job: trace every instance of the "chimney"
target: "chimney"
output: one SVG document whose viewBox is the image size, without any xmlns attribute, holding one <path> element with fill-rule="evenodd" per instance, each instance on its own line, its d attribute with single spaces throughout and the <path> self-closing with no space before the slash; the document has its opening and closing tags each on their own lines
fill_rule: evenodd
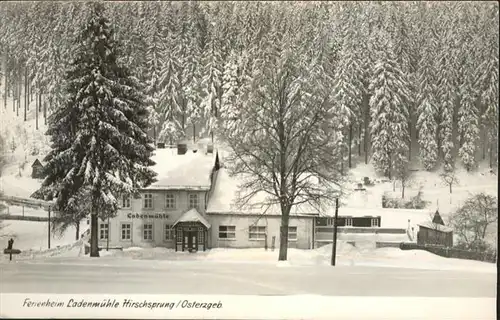
<svg viewBox="0 0 500 320">
<path fill-rule="evenodd" d="M 177 153 L 178 155 L 182 155 L 186 154 L 187 150 L 187 143 L 184 141 L 177 143 Z"/>
</svg>

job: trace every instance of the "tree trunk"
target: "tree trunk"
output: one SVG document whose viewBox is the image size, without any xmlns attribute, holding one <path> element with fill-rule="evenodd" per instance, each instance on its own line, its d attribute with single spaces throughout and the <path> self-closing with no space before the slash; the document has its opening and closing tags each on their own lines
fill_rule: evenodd
<svg viewBox="0 0 500 320">
<path fill-rule="evenodd" d="M 343 177 L 344 173 L 344 158 L 343 149 L 342 147 L 341 155 L 340 172 Z"/>
<path fill-rule="evenodd" d="M 352 122 L 349 126 L 349 144 L 348 148 L 349 148 L 348 160 L 348 164 L 349 168 L 352 168 L 352 147 L 353 131 L 353 127 Z"/>
<path fill-rule="evenodd" d="M 282 206 L 282 214 L 280 232 L 280 240 L 279 257 L 278 261 L 286 261 L 287 259 L 288 240 L 288 236 L 289 218 L 290 208 L 286 208 L 285 206 Z"/>
<path fill-rule="evenodd" d="M 29 82 L 29 78 L 27 74 L 27 70 L 26 68 L 25 75 L 26 83 L 27 101 L 27 110 L 29 110 L 29 105 L 33 99 L 32 98 L 32 87 L 31 87 Z"/>
<path fill-rule="evenodd" d="M 450 182 L 449 187 L 450 194 L 452 194 L 452 182 L 451 184 Z"/>
<path fill-rule="evenodd" d="M 29 101 L 28 99 L 29 97 L 29 87 L 27 73 L 27 69 L 25 69 L 25 88 L 24 113 L 24 121 L 27 121 L 27 113 Z"/>
<path fill-rule="evenodd" d="M 489 166 L 491 170 L 493 167 L 493 149 L 494 145 L 492 140 L 490 143 L 489 152 Z"/>
<path fill-rule="evenodd" d="M 17 111 L 16 110 L 16 100 L 18 96 L 17 92 L 17 88 L 18 88 L 17 82 L 15 82 L 12 87 L 12 102 L 13 112 Z"/>
<path fill-rule="evenodd" d="M 368 132 L 369 116 L 369 97 L 366 93 L 363 96 L 363 104 L 365 113 L 364 122 L 364 144 L 365 160 L 365 164 L 368 164 L 368 144 L 369 136 Z"/>
<path fill-rule="evenodd" d="M 483 128 L 483 132 L 482 151 L 482 160 L 485 160 L 486 158 L 486 154 L 487 144 L 488 146 L 487 137 L 486 130 L 487 129 Z"/>
<path fill-rule="evenodd" d="M 405 193 L 405 184 L 406 183 L 402 182 L 402 199 L 404 199 Z"/>
<path fill-rule="evenodd" d="M 90 252 L 90 257 L 99 257 L 98 242 L 98 222 L 97 211 L 95 208 L 93 213 L 92 211 L 91 218 L 91 231 Z"/>
<path fill-rule="evenodd" d="M 43 106 L 43 111 L 44 123 L 46 126 L 47 122 L 47 101 L 44 101 Z"/>
<path fill-rule="evenodd" d="M 79 240 L 80 230 L 80 222 L 78 221 L 79 222 L 75 223 L 76 232 L 75 236 L 75 240 Z"/>
<path fill-rule="evenodd" d="M 19 111 L 21 104 L 21 100 L 20 102 L 21 97 L 22 85 L 22 79 L 20 76 L 18 83 L 18 96 L 17 103 L 16 114 L 17 118 L 19 115 Z"/>
<path fill-rule="evenodd" d="M 157 145 L 156 136 L 156 124 L 154 124 L 153 127 L 153 137 L 155 146 Z"/>
<path fill-rule="evenodd" d="M 411 121 L 409 124 L 410 137 L 408 145 L 408 161 L 411 162 L 412 156 L 412 130 Z"/>
<path fill-rule="evenodd" d="M 196 127 L 194 121 L 193 123 L 193 143 L 197 142 L 196 141 L 195 139 L 196 135 Z"/>
<path fill-rule="evenodd" d="M 360 158 L 361 154 L 361 132 L 362 130 L 361 123 L 358 128 L 358 155 Z"/>
<path fill-rule="evenodd" d="M 7 109 L 7 96 L 9 92 L 10 88 L 9 84 L 8 86 L 8 81 L 7 72 L 5 72 L 4 81 L 5 81 L 4 90 L 4 109 Z"/>
<path fill-rule="evenodd" d="M 35 94 L 35 109 L 36 125 L 36 130 L 38 130 L 38 120 L 39 108 L 38 104 L 39 102 L 38 98 L 38 94 Z"/>
</svg>

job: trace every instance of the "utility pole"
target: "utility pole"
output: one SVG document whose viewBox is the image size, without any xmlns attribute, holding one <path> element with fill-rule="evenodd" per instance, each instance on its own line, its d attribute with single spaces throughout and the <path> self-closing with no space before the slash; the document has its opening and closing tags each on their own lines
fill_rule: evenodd
<svg viewBox="0 0 500 320">
<path fill-rule="evenodd" d="M 109 234 L 110 228 L 109 221 L 109 217 L 108 215 L 107 222 L 107 237 L 106 235 L 107 240 L 106 251 L 109 251 L 109 236 L 110 232 Z"/>
<path fill-rule="evenodd" d="M 48 210 L 48 248 L 49 250 L 51 246 L 50 242 L 51 234 L 50 219 L 51 221 L 51 208 L 49 205 Z"/>
<path fill-rule="evenodd" d="M 331 265 L 334 266 L 335 266 L 336 262 L 336 256 L 337 236 L 337 228 L 338 222 L 337 224 L 338 218 L 338 210 L 339 206 L 338 202 L 338 198 L 336 198 L 335 203 L 335 214 L 334 218 L 333 237 L 333 243 L 332 250 Z"/>
</svg>

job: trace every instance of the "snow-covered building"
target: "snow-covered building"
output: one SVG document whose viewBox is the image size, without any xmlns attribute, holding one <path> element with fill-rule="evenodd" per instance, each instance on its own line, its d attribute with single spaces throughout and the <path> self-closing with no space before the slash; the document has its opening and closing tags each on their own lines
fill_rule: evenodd
<svg viewBox="0 0 500 320">
<path fill-rule="evenodd" d="M 264 193 L 257 193 L 243 205 L 237 203 L 239 185 L 243 180 L 229 175 L 226 168 L 222 167 L 217 172 L 215 181 L 206 210 L 209 220 L 212 224 L 211 238 L 213 247 L 247 248 L 271 246 L 280 247 L 280 235 L 281 215 L 279 206 L 275 204 L 269 204 Z M 288 231 L 289 237 L 288 246 L 301 249 L 311 249 L 314 245 L 314 221 L 319 215 L 314 209 L 304 204 L 293 207 L 290 216 Z"/>
<path fill-rule="evenodd" d="M 185 148 L 156 148 L 153 159 L 157 164 L 152 168 L 158 173 L 157 182 L 142 190 L 137 198 L 125 196 L 120 198 L 120 206 L 117 216 L 107 221 L 99 221 L 99 247 L 166 247 L 181 251 L 202 251 L 210 248 L 227 247 L 235 248 L 268 247 L 279 247 L 281 218 L 280 207 L 276 204 L 269 204 L 264 193 L 258 193 L 243 205 L 237 201 L 239 189 L 244 177 L 230 176 L 224 165 L 222 150 L 217 151 L 209 144 L 200 144 Z M 412 226 L 425 221 L 430 216 L 425 211 L 375 208 L 347 208 L 341 207 L 339 211 L 339 239 L 350 241 L 365 240 L 387 242 L 415 241 Z M 332 241 L 334 208 L 326 212 L 319 212 L 310 206 L 304 204 L 293 207 L 289 221 L 289 247 L 304 249 L 310 249 Z"/>
<path fill-rule="evenodd" d="M 120 197 L 120 206 L 117 216 L 107 221 L 99 221 L 99 246 L 104 247 L 130 247 L 134 246 L 149 247 L 161 247 L 174 248 L 179 251 L 196 250 L 206 250 L 210 244 L 209 233 L 211 226 L 206 217 L 205 210 L 212 184 L 212 173 L 217 164 L 217 155 L 202 148 L 195 148 L 179 155 L 176 149 L 156 149 L 153 158 L 156 164 L 152 169 L 158 173 L 157 182 L 140 191 L 140 196 L 136 198 L 127 196 Z"/>
</svg>

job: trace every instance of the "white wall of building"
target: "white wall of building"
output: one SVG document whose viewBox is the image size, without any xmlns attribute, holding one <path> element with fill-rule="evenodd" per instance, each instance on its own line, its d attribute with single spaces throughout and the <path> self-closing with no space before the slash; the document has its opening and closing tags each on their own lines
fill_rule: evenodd
<svg viewBox="0 0 500 320">
<path fill-rule="evenodd" d="M 249 226 L 257 226 L 266 227 L 268 248 L 272 247 L 272 236 L 276 237 L 275 242 L 275 248 L 279 247 L 279 237 L 281 221 L 281 216 L 258 216 L 218 214 L 209 214 L 208 217 L 212 226 L 210 231 L 210 240 L 209 245 L 213 248 L 264 248 L 265 244 L 265 240 L 258 240 L 250 239 L 249 230 Z M 308 249 L 312 248 L 313 234 L 313 218 L 305 217 L 295 218 L 297 217 L 290 217 L 289 227 L 297 227 L 297 240 L 289 241 L 289 247 L 293 247 L 303 249 Z M 219 238 L 219 226 L 227 226 L 234 227 L 235 233 L 235 237 L 230 239 L 223 239 Z"/>
<path fill-rule="evenodd" d="M 174 224 L 180 217 L 185 212 L 189 209 L 189 194 L 198 194 L 199 205 L 197 210 L 202 214 L 205 210 L 205 191 L 161 191 L 156 190 L 149 192 L 143 192 L 141 198 L 136 199 L 132 198 L 130 208 L 120 208 L 116 217 L 109 219 L 109 247 L 160 247 L 175 248 L 175 239 L 167 240 L 165 234 L 165 226 Z M 153 224 L 153 241 L 144 239 L 144 224 Z M 122 239 L 122 224 L 131 224 L 131 233 L 130 240 L 126 240 Z M 108 221 L 99 221 L 99 246 L 104 248 L 107 244 L 107 239 L 101 239 L 101 230 Z M 153 208 L 144 208 L 144 193 L 151 193 L 153 200 Z M 166 197 L 167 193 L 173 194 L 175 199 L 175 209 L 166 208 Z M 120 198 L 120 205 L 122 201 Z M 149 217 L 150 215 L 155 217 Z"/>
</svg>

